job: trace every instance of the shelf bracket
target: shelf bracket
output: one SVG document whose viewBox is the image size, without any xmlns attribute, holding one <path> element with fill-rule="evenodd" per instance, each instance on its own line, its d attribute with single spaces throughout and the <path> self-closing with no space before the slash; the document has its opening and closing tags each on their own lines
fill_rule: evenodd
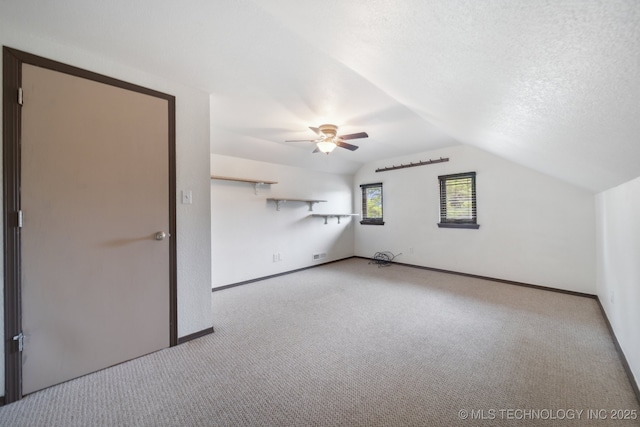
<svg viewBox="0 0 640 427">
<path fill-rule="evenodd" d="M 259 194 L 259 185 L 263 185 L 266 183 L 262 182 L 255 182 L 253 184 L 255 196 Z"/>
<path fill-rule="evenodd" d="M 324 224 L 328 224 L 328 219 L 333 217 L 337 218 L 337 223 L 340 224 L 341 222 L 341 218 L 345 217 L 349 217 L 358 216 L 358 214 L 313 214 L 310 216 L 316 217 L 320 217 L 324 218 Z"/>
<path fill-rule="evenodd" d="M 306 203 L 309 207 L 309 211 L 313 211 L 313 205 L 316 203 L 322 202 L 326 202 L 326 200 L 317 200 L 299 199 L 291 198 L 287 199 L 281 198 L 269 198 L 266 200 L 274 202 L 276 206 L 276 210 L 279 211 L 280 209 L 280 204 L 284 202 L 290 201 L 297 202 L 302 202 Z"/>
</svg>

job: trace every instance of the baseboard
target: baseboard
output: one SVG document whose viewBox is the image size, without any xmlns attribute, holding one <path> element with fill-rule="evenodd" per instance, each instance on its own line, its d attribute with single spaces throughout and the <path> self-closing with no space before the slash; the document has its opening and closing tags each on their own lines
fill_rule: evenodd
<svg viewBox="0 0 640 427">
<path fill-rule="evenodd" d="M 513 285 L 527 287 L 542 290 L 589 298 L 596 299 L 597 295 L 567 290 L 509 280 L 449 270 L 412 264 L 391 261 L 391 263 L 408 267 L 438 272 L 491 281 Z M 344 258 L 315 265 L 257 278 L 213 288 L 212 292 L 219 291 L 268 279 L 290 274 L 325 265 L 353 258 L 357 258 L 367 260 L 372 260 L 370 258 L 359 256 L 351 256 Z"/>
<path fill-rule="evenodd" d="M 611 324 L 609 320 L 606 312 L 599 298 L 596 296 L 596 300 L 599 306 L 608 329 L 611 335 L 616 349 L 618 353 L 622 363 L 624 369 L 628 377 L 637 399 L 640 404 L 640 389 L 639 385 L 634 376 L 630 366 L 624 353 L 618 341 L 614 331 Z"/>
<path fill-rule="evenodd" d="M 404 263 L 393 261 L 391 263 L 408 267 L 444 273 L 485 280 L 525 287 L 565 294 L 596 299 L 597 295 L 573 291 L 566 290 L 545 286 L 532 284 L 504 279 L 472 274 L 437 268 Z M 372 259 L 355 255 L 355 258 L 359 258 L 367 260 L 371 260 Z"/>
<path fill-rule="evenodd" d="M 214 329 L 215 328 L 211 327 L 206 329 L 181 337 L 178 338 L 178 345 L 182 344 L 195 339 L 214 333 Z"/>
<path fill-rule="evenodd" d="M 248 284 L 265 280 L 290 274 L 306 270 L 349 259 L 354 258 L 353 255 L 349 257 L 343 258 L 323 263 L 284 272 L 271 275 L 248 280 L 231 284 L 225 285 L 218 287 L 212 288 L 212 292 L 219 291 L 235 287 Z"/>
</svg>

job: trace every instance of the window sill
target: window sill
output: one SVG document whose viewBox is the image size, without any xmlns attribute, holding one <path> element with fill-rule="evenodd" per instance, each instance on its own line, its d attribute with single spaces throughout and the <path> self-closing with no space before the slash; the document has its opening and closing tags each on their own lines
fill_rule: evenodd
<svg viewBox="0 0 640 427">
<path fill-rule="evenodd" d="M 452 228 L 471 229 L 479 229 L 480 225 L 478 224 L 464 223 L 439 223 L 437 224 L 439 228 Z"/>
<path fill-rule="evenodd" d="M 363 220 L 359 222 L 361 223 L 359 224 L 366 225 L 384 225 L 384 221 L 378 220 Z"/>
</svg>

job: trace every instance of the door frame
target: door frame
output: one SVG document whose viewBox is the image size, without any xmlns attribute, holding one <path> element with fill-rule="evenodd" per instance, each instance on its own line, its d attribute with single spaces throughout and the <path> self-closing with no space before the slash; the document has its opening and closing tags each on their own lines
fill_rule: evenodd
<svg viewBox="0 0 640 427">
<path fill-rule="evenodd" d="M 4 246 L 3 256 L 4 262 L 4 323 L 5 373 L 5 389 L 4 404 L 22 399 L 22 361 L 17 342 L 12 339 L 21 332 L 22 301 L 21 296 L 21 236 L 18 224 L 18 214 L 21 204 L 20 194 L 21 182 L 21 107 L 18 102 L 18 91 L 22 84 L 22 64 L 29 64 L 163 99 L 168 101 L 169 185 L 169 232 L 171 236 L 169 240 L 169 326 L 170 346 L 178 345 L 177 308 L 177 264 L 176 223 L 176 174 L 175 121 L 175 97 L 170 95 L 89 71 L 7 47 L 3 46 L 3 216 Z"/>
</svg>

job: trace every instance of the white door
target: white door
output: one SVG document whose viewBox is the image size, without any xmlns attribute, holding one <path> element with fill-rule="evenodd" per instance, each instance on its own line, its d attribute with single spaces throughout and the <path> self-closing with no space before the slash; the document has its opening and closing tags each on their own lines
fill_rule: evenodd
<svg viewBox="0 0 640 427">
<path fill-rule="evenodd" d="M 23 355 L 23 395 L 32 392 L 170 346 L 170 237 L 156 241 L 156 232 L 169 232 L 169 106 L 167 100 L 24 63 L 22 70 L 23 86 L 21 169 L 21 208 L 23 212 L 22 245 L 22 329 L 25 336 Z"/>
</svg>

